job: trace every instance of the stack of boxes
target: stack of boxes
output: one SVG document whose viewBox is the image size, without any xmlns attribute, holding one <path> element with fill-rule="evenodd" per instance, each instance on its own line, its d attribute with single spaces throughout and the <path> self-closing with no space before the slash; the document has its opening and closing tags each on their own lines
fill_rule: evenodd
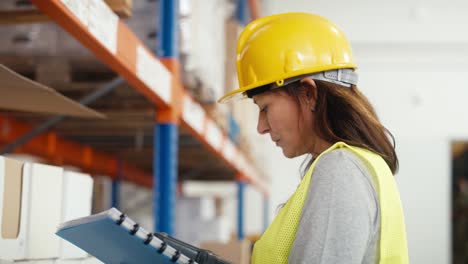
<svg viewBox="0 0 468 264">
<path fill-rule="evenodd" d="M 175 237 L 192 244 L 199 245 L 204 241 L 210 241 L 227 242 L 230 240 L 233 229 L 232 221 L 224 216 L 216 215 L 215 197 L 179 197 L 177 200 Z"/>
<path fill-rule="evenodd" d="M 80 217 L 89 215 L 91 212 L 93 181 L 89 175 L 78 172 L 65 171 L 60 167 L 16 160 L 0 156 L 0 263 L 99 263 L 98 261 L 90 257 L 83 251 L 55 235 L 56 230 L 60 223 Z"/>
</svg>

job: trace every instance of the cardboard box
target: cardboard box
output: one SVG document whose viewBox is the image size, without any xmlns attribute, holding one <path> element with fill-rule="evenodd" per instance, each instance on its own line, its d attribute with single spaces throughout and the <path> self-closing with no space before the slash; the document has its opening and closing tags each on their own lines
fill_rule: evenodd
<svg viewBox="0 0 468 264">
<path fill-rule="evenodd" d="M 237 241 L 239 240 L 233 240 L 227 243 L 211 242 L 204 242 L 201 244 L 201 248 L 209 250 L 213 252 L 224 259 L 233 263 L 234 264 L 246 264 L 250 263 L 251 249 L 251 242 L 247 240 Z"/>
<path fill-rule="evenodd" d="M 0 79 L 1 83 L 0 88 L 0 108 L 4 109 L 13 110 L 44 113 L 57 114 L 79 117 L 90 118 L 104 118 L 105 116 L 62 95 L 50 88 L 19 75 L 0 63 Z"/>
<path fill-rule="evenodd" d="M 112 178 L 105 176 L 95 176 L 94 179 L 92 207 L 92 213 L 98 213 L 111 208 L 112 206 Z"/>
<path fill-rule="evenodd" d="M 0 259 L 24 259 L 26 256 L 26 248 L 29 213 L 29 204 L 30 177 L 27 175 L 23 175 L 23 169 L 24 163 L 22 162 L 0 156 Z"/>
<path fill-rule="evenodd" d="M 35 163 L 26 163 L 0 156 L 0 259 L 13 260 L 51 259 L 61 257 L 60 250 L 61 241 L 55 234 L 57 226 L 62 222 L 64 217 L 73 218 L 83 215 L 89 214 L 91 203 L 92 181 L 89 177 L 77 178 L 63 175 L 63 168 Z M 86 254 L 74 252 L 74 256 L 86 257 Z M 88 202 L 81 202 L 87 196 Z M 64 188 L 68 193 L 64 194 Z M 76 206 L 80 212 L 76 212 Z M 73 187 L 73 191 L 68 190 Z"/>
</svg>

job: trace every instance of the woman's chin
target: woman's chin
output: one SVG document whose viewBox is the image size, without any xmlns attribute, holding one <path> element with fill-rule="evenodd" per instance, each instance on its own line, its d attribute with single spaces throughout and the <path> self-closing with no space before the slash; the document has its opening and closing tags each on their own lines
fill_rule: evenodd
<svg viewBox="0 0 468 264">
<path fill-rule="evenodd" d="M 301 150 L 296 149 L 294 150 L 289 149 L 282 147 L 281 146 L 283 154 L 286 158 L 295 158 L 303 155 L 307 153 Z"/>
<path fill-rule="evenodd" d="M 283 155 L 287 158 L 293 158 L 298 156 L 296 154 L 292 152 L 287 150 L 288 149 L 282 148 Z"/>
</svg>

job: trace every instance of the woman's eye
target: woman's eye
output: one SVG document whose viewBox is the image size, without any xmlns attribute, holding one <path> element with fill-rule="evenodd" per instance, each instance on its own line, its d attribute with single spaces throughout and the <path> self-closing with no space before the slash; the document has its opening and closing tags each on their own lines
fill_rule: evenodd
<svg viewBox="0 0 468 264">
<path fill-rule="evenodd" d="M 260 112 L 262 112 L 266 113 L 267 109 L 267 107 L 262 107 L 264 108 L 261 108 Z"/>
</svg>

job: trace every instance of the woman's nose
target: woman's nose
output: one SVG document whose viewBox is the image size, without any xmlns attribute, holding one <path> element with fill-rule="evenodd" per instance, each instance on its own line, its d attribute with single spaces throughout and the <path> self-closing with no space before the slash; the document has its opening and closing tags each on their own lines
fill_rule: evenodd
<svg viewBox="0 0 468 264">
<path fill-rule="evenodd" d="M 262 113 L 261 112 L 258 119 L 257 130 L 259 134 L 264 134 L 268 133 L 269 129 L 268 123 L 266 119 Z"/>
</svg>

